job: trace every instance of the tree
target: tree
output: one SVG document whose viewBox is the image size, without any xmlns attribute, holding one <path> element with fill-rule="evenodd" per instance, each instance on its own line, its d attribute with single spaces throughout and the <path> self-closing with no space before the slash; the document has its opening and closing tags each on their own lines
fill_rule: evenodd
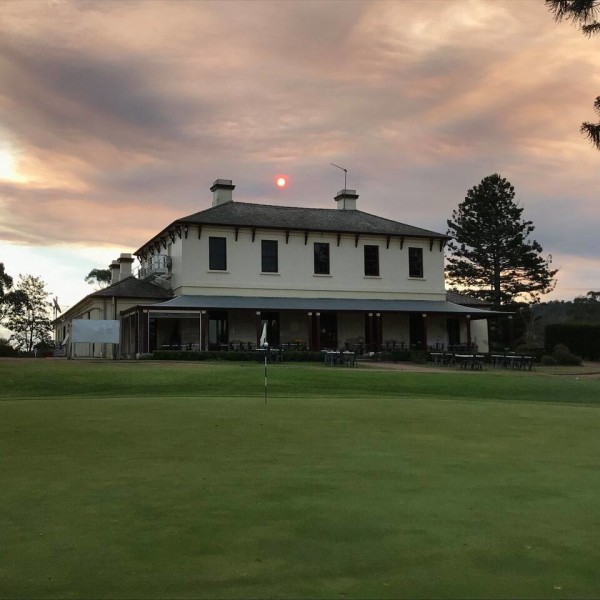
<svg viewBox="0 0 600 600">
<path fill-rule="evenodd" d="M 13 279 L 5 271 L 4 263 L 0 263 L 0 323 L 4 316 L 5 309 L 6 303 L 6 295 L 8 291 L 12 288 L 13 283 Z"/>
<path fill-rule="evenodd" d="M 85 278 L 85 282 L 91 285 L 93 285 L 98 289 L 105 287 L 111 283 L 111 273 L 110 269 L 103 269 L 93 268 L 90 272 Z"/>
<path fill-rule="evenodd" d="M 554 16 L 554 19 L 558 22 L 565 20 L 570 21 L 579 27 L 584 34 L 589 37 L 600 34 L 600 0 L 546 0 L 546 4 Z M 596 148 L 600 150 L 600 122 L 595 124 L 594 123 L 584 122 L 580 129 L 593 144 Z M 600 96 L 598 96 L 594 103 L 594 108 L 599 117 L 600 115 Z"/>
<path fill-rule="evenodd" d="M 570 316 L 574 321 L 588 323 L 600 323 L 600 292 L 590 291 L 584 296 L 579 296 L 574 299 L 570 313 Z"/>
<path fill-rule="evenodd" d="M 10 289 L 13 284 L 13 279 L 5 271 L 4 264 L 0 262 L 0 298 L 4 297 L 6 291 Z"/>
<path fill-rule="evenodd" d="M 483 179 L 480 184 L 469 190 L 464 200 L 452 214 L 452 220 L 448 220 L 448 234 L 455 238 L 447 245 L 450 252 L 447 262 L 446 273 L 449 283 L 460 288 L 467 288 L 470 295 L 492 302 L 497 308 L 522 298 L 538 302 L 540 296 L 553 290 L 556 283 L 555 277 L 557 270 L 550 269 L 551 257 L 545 258 L 541 256 L 543 249 L 537 241 L 529 241 L 528 236 L 535 230 L 532 222 L 521 219 L 523 210 L 514 201 L 514 187 L 497 173 Z"/>
<path fill-rule="evenodd" d="M 50 342 L 51 325 L 49 315 L 49 311 L 51 304 L 47 299 L 49 294 L 45 289 L 45 283 L 39 278 L 29 275 L 24 276 L 20 275 L 15 289 L 7 294 L 5 298 L 7 304 L 6 315 L 6 326 L 13 334 L 10 339 L 15 342 L 18 348 L 30 353 L 37 344 Z"/>
</svg>

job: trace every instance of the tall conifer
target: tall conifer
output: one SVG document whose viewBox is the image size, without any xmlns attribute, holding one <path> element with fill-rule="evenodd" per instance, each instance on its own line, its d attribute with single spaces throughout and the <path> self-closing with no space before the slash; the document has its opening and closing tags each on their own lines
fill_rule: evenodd
<svg viewBox="0 0 600 600">
<path fill-rule="evenodd" d="M 448 221 L 448 234 L 454 238 L 448 245 L 449 253 L 446 270 L 447 280 L 453 286 L 474 296 L 490 302 L 497 308 L 518 299 L 539 300 L 540 296 L 554 290 L 556 270 L 550 269 L 551 257 L 544 258 L 541 254 L 543 249 L 537 241 L 527 239 L 534 230 L 533 222 L 522 220 L 523 209 L 514 202 L 515 191 L 512 185 L 497 173 L 483 179 L 480 183 L 468 191 L 465 199 L 452 214 L 452 219 Z"/>
</svg>

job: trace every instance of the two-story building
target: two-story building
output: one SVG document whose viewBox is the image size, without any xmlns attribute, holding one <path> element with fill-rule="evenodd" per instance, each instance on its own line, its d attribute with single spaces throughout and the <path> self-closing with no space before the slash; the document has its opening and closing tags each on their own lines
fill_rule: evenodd
<svg viewBox="0 0 600 600">
<path fill-rule="evenodd" d="M 481 351 L 487 351 L 487 311 L 447 301 L 444 277 L 444 247 L 448 236 L 370 214 L 357 209 L 358 196 L 354 190 L 342 189 L 335 198 L 336 208 L 326 209 L 264 205 L 234 201 L 232 180 L 217 179 L 212 186 L 213 200 L 210 208 L 176 220 L 146 242 L 133 254 L 140 260 L 137 278 L 173 295 L 169 300 L 144 299 L 120 312 L 121 328 L 120 356 L 132 356 L 163 348 L 220 349 L 255 347 L 266 324 L 270 345 L 295 345 L 315 350 L 360 345 L 373 352 L 384 347 L 444 348 L 459 343 L 476 343 Z"/>
</svg>

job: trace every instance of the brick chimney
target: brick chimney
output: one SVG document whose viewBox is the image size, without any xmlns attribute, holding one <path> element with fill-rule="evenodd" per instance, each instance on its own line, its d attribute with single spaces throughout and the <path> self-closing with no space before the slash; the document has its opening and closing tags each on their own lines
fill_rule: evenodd
<svg viewBox="0 0 600 600">
<path fill-rule="evenodd" d="M 215 207 L 233 201 L 232 193 L 236 186 L 232 184 L 232 180 L 224 179 L 217 179 L 215 181 L 210 189 L 213 193 L 213 201 L 212 206 Z"/>
<path fill-rule="evenodd" d="M 356 201 L 359 196 L 356 194 L 356 190 L 344 189 L 339 191 L 334 199 L 337 204 L 337 209 L 342 210 L 356 210 Z"/>
<path fill-rule="evenodd" d="M 119 281 L 120 281 L 132 275 L 132 264 L 134 261 L 134 259 L 130 253 L 121 253 L 119 259 L 116 260 L 119 265 Z"/>
<path fill-rule="evenodd" d="M 118 282 L 120 278 L 120 265 L 118 261 L 117 260 L 113 260 L 109 266 L 109 267 L 111 274 L 111 282 L 109 283 L 113 284 Z"/>
</svg>

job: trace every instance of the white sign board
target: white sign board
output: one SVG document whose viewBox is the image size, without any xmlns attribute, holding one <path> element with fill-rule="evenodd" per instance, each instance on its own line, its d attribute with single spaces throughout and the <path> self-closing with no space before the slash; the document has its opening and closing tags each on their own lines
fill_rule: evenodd
<svg viewBox="0 0 600 600">
<path fill-rule="evenodd" d="M 108 320 L 80 319 L 72 321 L 71 338 L 73 343 L 85 342 L 92 343 L 113 343 L 118 344 L 120 340 L 119 320 Z"/>
</svg>

